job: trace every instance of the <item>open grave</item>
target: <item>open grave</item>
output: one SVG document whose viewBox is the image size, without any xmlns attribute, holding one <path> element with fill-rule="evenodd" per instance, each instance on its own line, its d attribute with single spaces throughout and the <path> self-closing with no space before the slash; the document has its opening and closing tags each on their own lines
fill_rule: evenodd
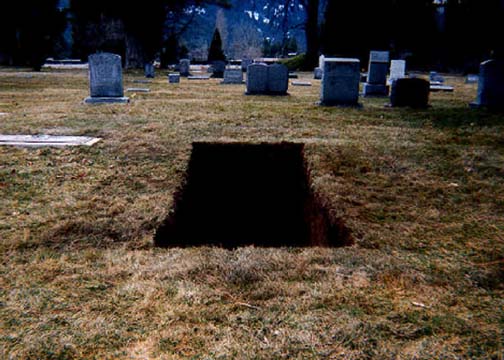
<svg viewBox="0 0 504 360">
<path fill-rule="evenodd" d="M 155 245 L 160 247 L 217 246 L 228 248 L 251 245 L 265 247 L 305 247 L 309 246 L 338 247 L 352 244 L 353 240 L 350 232 L 341 219 L 330 218 L 328 209 L 323 206 L 320 196 L 312 191 L 309 171 L 304 156 L 304 144 L 294 143 L 263 143 L 259 144 L 237 143 L 194 143 L 185 179 L 174 195 L 174 205 L 163 224 L 158 228 L 154 239 Z"/>
</svg>

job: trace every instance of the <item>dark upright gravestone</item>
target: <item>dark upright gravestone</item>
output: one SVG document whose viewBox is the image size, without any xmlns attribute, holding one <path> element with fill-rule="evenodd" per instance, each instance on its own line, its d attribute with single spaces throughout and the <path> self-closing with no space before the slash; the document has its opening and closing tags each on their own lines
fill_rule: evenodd
<svg viewBox="0 0 504 360">
<path fill-rule="evenodd" d="M 223 78 L 224 76 L 224 72 L 226 68 L 226 62 L 224 61 L 219 61 L 221 60 L 217 61 L 213 61 L 212 64 L 211 68 L 212 70 L 212 78 Z"/>
<path fill-rule="evenodd" d="M 155 69 L 153 63 L 146 63 L 144 67 L 144 71 L 146 79 L 147 78 L 154 78 L 155 76 Z"/>
<path fill-rule="evenodd" d="M 89 56 L 89 72 L 90 94 L 91 96 L 85 99 L 85 103 L 126 103 L 130 99 L 124 96 L 122 74 L 121 56 L 109 53 L 97 53 Z"/>
<path fill-rule="evenodd" d="M 391 107 L 401 107 L 424 108 L 428 107 L 430 87 L 429 81 L 418 78 L 403 78 L 392 81 L 392 84 L 390 98 Z"/>
<path fill-rule="evenodd" d="M 483 107 L 495 110 L 504 110 L 504 60 L 489 60 L 484 62 L 480 66 L 480 72 L 479 76 L 477 100 L 470 105 L 474 108 Z"/>
<path fill-rule="evenodd" d="M 325 58 L 324 63 L 320 100 L 320 105 L 331 106 L 339 105 L 348 106 L 358 106 L 360 75 L 360 62 L 358 59 L 346 58 Z"/>
<path fill-rule="evenodd" d="M 268 67 L 268 93 L 272 95 L 285 95 L 287 94 L 289 79 L 289 73 L 288 69 L 285 65 L 279 64 L 274 64 L 269 66 Z"/>
<path fill-rule="evenodd" d="M 363 90 L 364 96 L 386 96 L 388 93 L 388 86 L 386 85 L 387 75 L 389 64 L 389 51 L 371 51 L 370 56 L 368 71 L 367 81 L 364 85 Z"/>
<path fill-rule="evenodd" d="M 288 85 L 288 69 L 285 65 L 277 64 L 270 65 L 255 63 L 248 67 L 247 76 L 247 95 L 287 95 Z"/>
<path fill-rule="evenodd" d="M 251 95 L 256 94 L 262 94 L 267 92 L 268 86 L 268 67 L 266 64 L 258 63 L 254 63 L 249 65 L 247 69 L 247 77 L 246 81 L 247 89 L 247 94 Z"/>
<path fill-rule="evenodd" d="M 190 60 L 188 59 L 181 59 L 179 63 L 179 72 L 181 77 L 186 77 L 190 76 Z"/>
</svg>

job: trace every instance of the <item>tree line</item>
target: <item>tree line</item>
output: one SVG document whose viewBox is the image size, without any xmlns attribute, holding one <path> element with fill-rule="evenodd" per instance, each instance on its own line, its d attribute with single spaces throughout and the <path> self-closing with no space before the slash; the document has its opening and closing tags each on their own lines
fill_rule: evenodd
<svg viewBox="0 0 504 360">
<path fill-rule="evenodd" d="M 365 62 L 370 49 L 390 50 L 393 57 L 407 59 L 412 67 L 435 67 L 441 70 L 458 70 L 473 71 L 481 61 L 492 56 L 501 56 L 503 44 L 500 37 L 504 11 L 504 0 L 244 0 L 145 0 L 141 3 L 118 0 L 70 0 L 70 7 L 61 8 L 58 0 L 26 0 L 14 2 L 9 1 L 1 6 L 0 19 L 0 63 L 11 65 L 26 65 L 39 69 L 45 58 L 61 44 L 64 31 L 71 25 L 73 43 L 71 56 L 83 59 L 95 51 L 111 51 L 122 55 L 126 67 L 140 67 L 147 62 L 159 57 L 165 65 L 187 55 L 187 49 L 181 46 L 180 39 L 191 27 L 195 18 L 204 15 L 207 7 L 234 8 L 261 15 L 261 21 L 277 29 L 281 35 L 275 44 L 268 43 L 269 39 L 264 38 L 263 50 L 283 54 L 298 46 L 292 36 L 293 31 L 302 31 L 304 35 L 304 67 L 311 70 L 317 64 L 319 53 L 330 56 L 357 57 Z M 244 37 L 254 31 L 254 23 L 249 22 L 243 30 Z M 216 26 L 223 22 L 227 11 L 220 11 Z M 247 49 L 239 49 L 245 54 Z"/>
</svg>

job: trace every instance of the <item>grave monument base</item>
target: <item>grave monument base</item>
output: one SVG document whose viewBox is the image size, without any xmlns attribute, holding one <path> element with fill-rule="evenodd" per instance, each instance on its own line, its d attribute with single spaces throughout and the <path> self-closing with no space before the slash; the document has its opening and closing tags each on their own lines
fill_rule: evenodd
<svg viewBox="0 0 504 360">
<path fill-rule="evenodd" d="M 87 104 L 97 104 L 116 103 L 129 103 L 130 99 L 127 97 L 88 97 L 83 101 Z"/>
</svg>

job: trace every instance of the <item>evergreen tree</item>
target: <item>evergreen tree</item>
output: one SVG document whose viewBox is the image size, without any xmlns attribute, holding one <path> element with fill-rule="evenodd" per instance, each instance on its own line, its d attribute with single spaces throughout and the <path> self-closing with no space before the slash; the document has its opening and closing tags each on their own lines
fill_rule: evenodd
<svg viewBox="0 0 504 360">
<path fill-rule="evenodd" d="M 219 30 L 216 28 L 214 32 L 208 55 L 208 62 L 219 61 L 225 61 L 226 57 L 223 51 L 222 46 L 222 41 Z"/>
</svg>

